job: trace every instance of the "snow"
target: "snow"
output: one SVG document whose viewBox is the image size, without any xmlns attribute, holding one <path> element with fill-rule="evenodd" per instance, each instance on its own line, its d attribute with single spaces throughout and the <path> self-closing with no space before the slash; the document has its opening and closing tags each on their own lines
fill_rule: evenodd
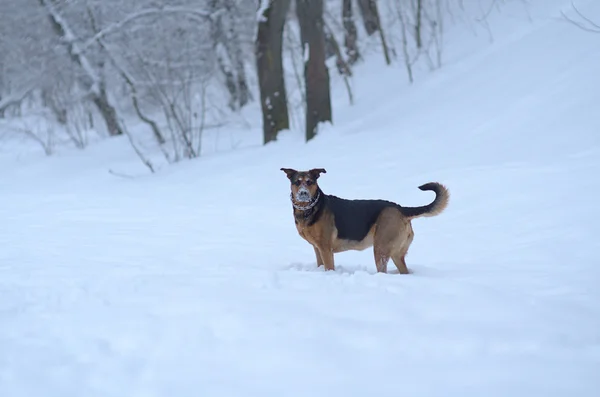
<svg viewBox="0 0 600 397">
<path fill-rule="evenodd" d="M 598 258 L 600 171 L 600 78 L 600 40 L 559 19 L 561 9 L 569 12 L 569 2 L 531 1 L 531 24 L 515 19 L 514 14 L 494 13 L 489 17 L 495 41 L 485 46 L 468 34 L 459 42 L 448 32 L 448 65 L 432 74 L 419 73 L 413 86 L 406 84 L 401 63 L 392 69 L 372 61 L 359 67 L 353 84 L 356 106 L 347 106 L 341 81 L 334 81 L 334 126 L 325 125 L 312 143 L 302 144 L 302 130 L 286 131 L 279 142 L 211 154 L 148 174 L 123 137 L 105 140 L 82 151 L 65 151 L 45 159 L 26 151 L 16 159 L 13 151 L 0 152 L 0 247 L 0 396 L 88 397 L 181 396 L 546 396 L 597 396 L 600 389 L 600 262 Z M 416 187 L 431 180 L 444 183 L 452 193 L 448 209 L 438 217 L 414 220 L 415 238 L 406 261 L 415 274 L 402 276 L 390 265 L 390 274 L 376 274 L 371 251 L 337 253 L 334 273 L 317 269 L 312 248 L 297 235 L 293 221 L 288 180 L 280 167 L 327 169 L 318 181 L 325 192 L 348 198 L 386 198 L 404 205 L 422 205 L 434 198 Z M 600 15 L 600 4 L 593 1 L 576 4 L 587 15 Z M 255 104 L 252 133 L 261 120 Z M 108 169 L 135 177 L 116 178 Z"/>
<path fill-rule="evenodd" d="M 257 8 L 256 18 L 258 22 L 262 22 L 266 21 L 265 13 L 267 10 L 269 6 L 269 0 L 259 0 L 258 9 Z"/>
</svg>

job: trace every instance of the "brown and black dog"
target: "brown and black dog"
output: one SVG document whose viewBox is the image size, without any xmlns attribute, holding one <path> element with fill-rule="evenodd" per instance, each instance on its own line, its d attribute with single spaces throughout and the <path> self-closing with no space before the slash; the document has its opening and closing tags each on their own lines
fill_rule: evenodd
<svg viewBox="0 0 600 397">
<path fill-rule="evenodd" d="M 434 201 L 427 205 L 418 207 L 403 207 L 396 203 L 384 200 L 349 200 L 322 193 L 317 181 L 321 173 L 326 173 L 325 169 L 320 168 L 302 171 L 286 168 L 281 168 L 287 175 L 291 182 L 291 198 L 296 226 L 299 234 L 314 247 L 318 266 L 324 265 L 326 270 L 334 270 L 334 254 L 350 250 L 363 250 L 373 246 L 377 272 L 387 272 L 387 265 L 390 257 L 402 275 L 410 273 L 404 260 L 414 235 L 410 220 L 421 216 L 428 217 L 440 214 L 447 206 L 449 199 L 449 193 L 446 187 L 436 182 L 426 183 L 418 188 L 423 191 L 433 191 L 436 195 Z"/>
</svg>

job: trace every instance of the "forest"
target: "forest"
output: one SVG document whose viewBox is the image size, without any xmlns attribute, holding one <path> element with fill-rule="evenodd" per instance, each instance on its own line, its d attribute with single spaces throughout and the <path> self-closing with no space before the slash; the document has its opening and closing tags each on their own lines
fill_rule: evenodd
<svg viewBox="0 0 600 397">
<path fill-rule="evenodd" d="M 169 1 L 143 0 L 2 0 L 0 12 L 0 121 L 4 134 L 34 141 L 50 156 L 59 146 L 68 145 L 83 149 L 91 142 L 125 134 L 143 161 L 152 169 L 137 141 L 149 139 L 169 163 L 202 156 L 203 134 L 207 131 L 226 128 L 247 106 L 256 106 L 262 115 L 262 144 L 275 141 L 281 131 L 292 129 L 303 131 L 306 142 L 315 137 L 323 123 L 335 124 L 335 107 L 330 94 L 332 78 L 344 85 L 349 103 L 354 102 L 353 81 L 363 62 L 381 62 L 398 69 L 398 78 L 413 83 L 417 72 L 431 72 L 444 66 L 445 24 L 461 23 L 482 28 L 494 40 L 485 18 L 494 9 L 501 8 L 504 1 L 425 0 L 181 0 Z M 132 126 L 145 125 L 143 137 L 131 133 Z"/>
</svg>

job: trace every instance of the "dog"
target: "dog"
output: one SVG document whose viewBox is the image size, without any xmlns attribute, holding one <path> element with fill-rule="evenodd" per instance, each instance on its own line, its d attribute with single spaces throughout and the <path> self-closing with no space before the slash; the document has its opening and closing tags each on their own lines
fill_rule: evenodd
<svg viewBox="0 0 600 397">
<path fill-rule="evenodd" d="M 411 273 L 407 267 L 405 258 L 414 236 L 411 220 L 420 217 L 429 217 L 438 215 L 446 209 L 449 201 L 449 191 L 445 186 L 437 182 L 429 182 L 418 187 L 423 191 L 433 191 L 436 195 L 435 199 L 428 205 L 417 207 L 404 207 L 391 201 L 375 199 L 350 200 L 327 194 L 322 191 L 317 182 L 321 174 L 326 173 L 325 169 L 317 168 L 306 171 L 299 171 L 288 168 L 281 168 L 291 182 L 291 199 L 296 228 L 300 236 L 313 246 L 318 267 L 323 265 L 326 271 L 335 270 L 334 254 L 350 250 L 363 250 L 373 246 L 375 263 L 377 272 L 387 273 L 387 265 L 391 258 L 401 275 Z"/>
</svg>

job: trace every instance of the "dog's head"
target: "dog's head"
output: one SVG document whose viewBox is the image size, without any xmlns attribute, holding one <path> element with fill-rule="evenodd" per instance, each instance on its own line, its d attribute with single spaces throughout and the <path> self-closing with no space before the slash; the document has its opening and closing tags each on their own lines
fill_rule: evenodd
<svg viewBox="0 0 600 397">
<path fill-rule="evenodd" d="M 320 168 L 312 169 L 308 171 L 299 171 L 287 168 L 281 168 L 286 174 L 291 183 L 292 198 L 297 202 L 304 203 L 312 201 L 315 197 L 319 189 L 317 181 L 321 173 L 326 173 L 326 169 Z"/>
</svg>

